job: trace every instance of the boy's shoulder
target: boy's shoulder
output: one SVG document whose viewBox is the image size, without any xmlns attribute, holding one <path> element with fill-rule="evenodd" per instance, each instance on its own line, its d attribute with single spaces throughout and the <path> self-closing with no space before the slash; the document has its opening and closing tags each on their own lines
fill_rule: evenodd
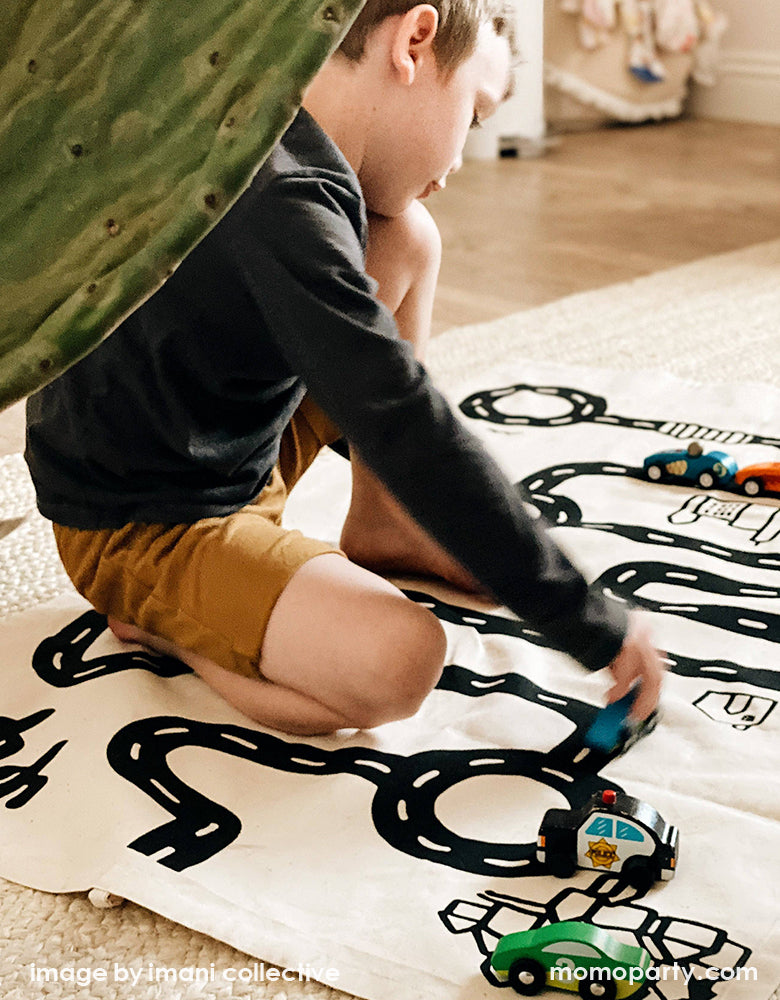
<svg viewBox="0 0 780 1000">
<path fill-rule="evenodd" d="M 259 192 L 275 181 L 309 178 L 329 180 L 360 196 L 360 186 L 355 173 L 339 148 L 308 112 L 301 107 L 290 125 L 272 151 L 254 179 L 252 187 Z"/>
<path fill-rule="evenodd" d="M 357 176 L 340 149 L 305 109 L 301 109 L 254 178 L 246 197 L 239 202 L 244 208 L 227 215 L 237 225 L 249 224 L 256 233 L 258 224 L 264 240 L 272 246 L 283 232 L 286 238 L 306 243 L 306 234 L 321 236 L 331 233 L 331 242 L 343 246 L 352 242 L 364 252 L 367 236 L 367 218 L 364 200 Z"/>
</svg>

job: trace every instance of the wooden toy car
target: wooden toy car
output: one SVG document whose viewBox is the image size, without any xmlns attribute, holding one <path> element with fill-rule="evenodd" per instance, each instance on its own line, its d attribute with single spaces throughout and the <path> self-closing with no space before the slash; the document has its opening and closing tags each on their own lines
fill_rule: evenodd
<svg viewBox="0 0 780 1000">
<path fill-rule="evenodd" d="M 705 489 L 710 489 L 718 485 L 726 485 L 733 480 L 738 468 L 735 459 L 726 453 L 718 450 L 704 453 L 701 443 L 693 441 L 689 444 L 687 449 L 659 452 L 650 455 L 644 460 L 643 470 L 647 478 L 655 482 L 663 480 L 693 482 Z"/>
<path fill-rule="evenodd" d="M 652 806 L 616 790 L 608 788 L 593 795 L 581 809 L 548 809 L 539 828 L 536 856 L 550 873 L 562 878 L 570 878 L 578 867 L 621 874 L 629 884 L 644 892 L 658 880 L 669 880 L 674 876 L 677 864 L 679 833 L 677 827 L 666 823 Z"/>
<path fill-rule="evenodd" d="M 640 722 L 634 722 L 627 718 L 639 690 L 634 686 L 625 696 L 601 709 L 586 733 L 584 741 L 587 746 L 605 753 L 624 753 L 638 740 L 652 731 L 656 726 L 658 719 L 658 711 L 654 710 L 648 717 Z"/>
<path fill-rule="evenodd" d="M 622 943 L 603 928 L 579 921 L 563 921 L 542 927 L 503 935 L 491 958 L 491 965 L 499 978 L 505 979 L 516 992 L 525 996 L 537 995 L 545 986 L 576 992 L 583 998 L 601 998 L 605 1000 L 620 1000 L 633 994 L 643 985 L 652 961 L 650 954 L 641 947 Z"/>
<path fill-rule="evenodd" d="M 739 469 L 735 476 L 735 483 L 740 486 L 745 494 L 751 496 L 756 496 L 762 493 L 775 493 L 780 495 L 780 463 L 773 462 L 755 464 Z"/>
</svg>

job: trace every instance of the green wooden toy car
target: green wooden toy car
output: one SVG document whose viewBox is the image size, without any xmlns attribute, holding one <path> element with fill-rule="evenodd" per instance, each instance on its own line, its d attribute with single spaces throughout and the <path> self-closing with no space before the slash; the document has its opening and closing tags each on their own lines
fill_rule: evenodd
<svg viewBox="0 0 780 1000">
<path fill-rule="evenodd" d="M 622 943 L 603 928 L 579 921 L 564 921 L 539 928 L 503 935 L 491 957 L 491 965 L 499 978 L 505 979 L 516 992 L 525 996 L 534 996 L 547 986 L 578 993 L 583 999 L 621 1000 L 634 994 L 643 985 L 652 961 L 650 954 L 641 947 Z"/>
</svg>

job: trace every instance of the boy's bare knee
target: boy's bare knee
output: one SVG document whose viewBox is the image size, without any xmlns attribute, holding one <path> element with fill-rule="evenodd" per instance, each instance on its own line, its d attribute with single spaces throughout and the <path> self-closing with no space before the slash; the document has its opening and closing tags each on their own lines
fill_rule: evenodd
<svg viewBox="0 0 780 1000">
<path fill-rule="evenodd" d="M 399 222 L 405 232 L 405 237 L 411 258 L 424 266 L 434 264 L 438 267 L 441 258 L 442 242 L 438 227 L 430 213 L 421 202 L 415 200 L 399 218 Z"/>
<path fill-rule="evenodd" d="M 395 252 L 407 261 L 413 272 L 418 275 L 434 270 L 438 272 L 442 249 L 441 237 L 437 225 L 427 209 L 418 201 L 413 201 L 403 213 L 395 218 L 387 221 L 393 230 L 391 237 Z"/>
<path fill-rule="evenodd" d="M 384 723 L 413 716 L 437 684 L 443 670 L 446 648 L 446 637 L 439 621 L 429 610 L 410 601 L 404 611 L 384 634 L 384 641 L 378 642 L 371 654 L 374 659 L 367 672 L 368 682 L 360 705 L 354 707 L 352 724 L 360 728 L 371 728 Z"/>
<path fill-rule="evenodd" d="M 435 283 L 441 260 L 441 239 L 437 225 L 428 211 L 419 201 L 414 201 L 403 213 L 392 218 L 371 216 L 369 222 L 369 236 L 367 266 L 369 271 L 378 281 L 380 288 L 380 296 L 388 307 L 395 312 L 410 287 L 427 282 Z"/>
<path fill-rule="evenodd" d="M 412 606 L 403 638 L 399 636 L 393 644 L 393 662 L 389 675 L 396 694 L 390 700 L 397 718 L 409 717 L 417 712 L 423 702 L 439 682 L 443 669 L 446 650 L 446 636 L 438 619 L 427 609 L 411 602 Z"/>
</svg>

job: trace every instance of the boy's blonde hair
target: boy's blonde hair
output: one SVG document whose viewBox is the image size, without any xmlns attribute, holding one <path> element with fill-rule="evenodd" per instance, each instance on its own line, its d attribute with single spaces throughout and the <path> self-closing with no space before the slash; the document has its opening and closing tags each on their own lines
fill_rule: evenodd
<svg viewBox="0 0 780 1000">
<path fill-rule="evenodd" d="M 505 0 L 368 0 L 342 42 L 338 51 L 352 61 L 358 62 L 362 57 L 367 39 L 372 30 L 387 18 L 404 14 L 422 2 L 432 5 L 439 13 L 439 25 L 433 44 L 438 66 L 442 72 L 451 73 L 460 63 L 471 55 L 476 46 L 478 32 L 483 24 L 490 22 L 498 35 L 507 38 L 512 52 L 516 55 L 513 14 Z"/>
</svg>

